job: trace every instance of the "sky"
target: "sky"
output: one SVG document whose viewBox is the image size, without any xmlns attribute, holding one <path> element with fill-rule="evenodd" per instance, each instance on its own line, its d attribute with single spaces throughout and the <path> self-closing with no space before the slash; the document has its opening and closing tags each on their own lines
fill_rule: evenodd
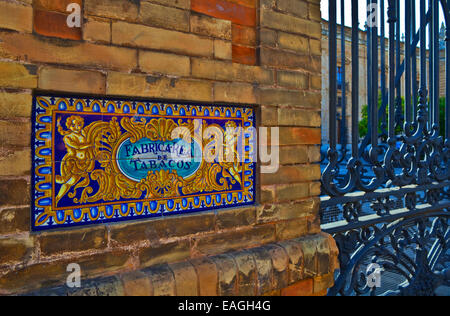
<svg viewBox="0 0 450 316">
<path fill-rule="evenodd" d="M 359 0 L 359 12 L 360 28 L 363 29 L 367 18 L 366 6 L 367 0 Z M 351 26 L 351 0 L 344 0 L 345 4 L 345 26 Z M 401 33 L 404 34 L 405 30 L 404 24 L 405 18 L 405 2 L 402 0 L 400 2 L 401 17 L 400 15 L 401 23 Z M 329 0 L 321 0 L 321 4 L 322 18 L 328 21 L 328 6 Z M 412 0 L 416 2 L 416 25 L 418 31 L 420 20 L 420 0 Z M 340 14 L 341 10 L 341 0 L 337 0 L 337 23 L 340 24 L 341 22 Z M 388 36 L 387 11 L 388 4 L 388 0 L 384 0 L 385 4 L 385 10 L 386 32 L 386 36 Z M 440 18 L 439 25 L 444 21 L 444 15 L 441 7 L 439 4 L 440 10 Z M 426 0 L 427 6 L 428 4 L 428 0 Z M 438 0 L 431 0 L 436 1 Z"/>
</svg>

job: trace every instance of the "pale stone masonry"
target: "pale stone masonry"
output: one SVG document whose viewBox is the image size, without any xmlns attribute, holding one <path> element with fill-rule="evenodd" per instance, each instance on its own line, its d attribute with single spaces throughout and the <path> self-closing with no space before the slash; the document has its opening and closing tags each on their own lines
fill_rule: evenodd
<svg viewBox="0 0 450 316">
<path fill-rule="evenodd" d="M 363 106 L 368 105 L 367 72 L 367 32 L 360 29 L 359 34 L 360 45 L 359 50 L 359 75 L 357 79 L 359 82 L 359 111 L 358 116 L 361 120 Z M 348 145 L 351 141 L 351 104 L 352 88 L 351 84 L 353 79 L 351 66 L 352 60 L 351 52 L 352 46 L 351 35 L 352 29 L 346 26 L 345 31 L 346 71 L 346 88 L 345 92 L 346 98 L 346 120 Z M 328 22 L 322 19 L 322 78 L 329 78 L 329 53 L 328 48 L 329 44 L 328 29 Z M 325 79 L 322 82 L 322 113 L 328 113 L 329 107 L 329 81 Z M 329 136 L 329 119 L 328 115 L 322 115 L 322 144 L 328 144 Z M 337 57 L 337 63 L 338 67 L 342 67 L 341 54 L 341 26 L 338 24 Z M 440 72 L 440 96 L 445 97 L 445 72 Z M 386 38 L 386 85 L 388 85 L 388 74 L 389 66 L 388 62 L 389 58 L 388 53 L 389 46 Z M 417 47 L 417 76 L 416 80 L 418 84 L 420 80 L 420 51 Z M 445 50 L 441 46 L 440 55 L 440 69 L 445 69 Z M 401 77 L 401 95 L 405 95 L 405 76 Z M 404 41 L 402 41 L 400 48 L 401 60 L 403 63 L 404 57 Z M 440 41 L 442 46 L 445 41 L 445 35 L 441 29 Z M 342 97 L 342 90 L 338 89 L 338 97 Z M 427 58 L 427 76 L 428 78 L 429 64 Z M 317 86 L 320 86 L 319 78 L 317 78 Z M 379 69 L 379 75 L 381 79 L 381 69 Z M 337 112 L 341 115 L 341 109 Z M 381 80 L 378 85 L 381 87 Z M 340 130 L 337 134 L 340 135 Z"/>
<path fill-rule="evenodd" d="M 321 28 L 319 0 L 220 0 L 221 5 L 229 5 L 243 15 L 225 16 L 220 12 L 203 13 L 209 3 L 199 0 L 76 0 L 83 8 L 82 32 L 66 34 L 66 28 L 52 28 L 53 20 L 33 19 L 33 10 L 46 11 L 45 16 L 61 16 L 69 0 L 1 0 L 0 5 L 0 295 L 19 294 L 136 295 L 324 295 L 333 282 L 333 273 L 337 265 L 337 249 L 333 239 L 321 232 L 318 212 L 320 187 L 319 146 L 321 139 Z M 281 165 L 277 173 L 258 175 L 256 206 L 217 211 L 123 224 L 112 224 L 36 234 L 30 232 L 31 152 L 31 112 L 32 94 L 37 91 L 85 94 L 99 96 L 120 96 L 177 101 L 255 104 L 258 108 L 258 126 L 280 127 L 279 149 Z M 67 265 L 74 262 L 80 264 L 85 287 L 74 293 L 64 287 Z M 41 33 L 52 31 L 52 37 Z"/>
</svg>

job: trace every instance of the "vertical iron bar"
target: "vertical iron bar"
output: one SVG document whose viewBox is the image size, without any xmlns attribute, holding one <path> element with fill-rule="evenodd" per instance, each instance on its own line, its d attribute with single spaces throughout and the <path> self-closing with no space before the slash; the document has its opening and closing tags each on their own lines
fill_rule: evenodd
<svg viewBox="0 0 450 316">
<path fill-rule="evenodd" d="M 429 36 L 428 43 L 429 47 L 428 56 L 428 68 L 429 70 L 428 78 L 429 102 L 429 128 L 431 129 L 432 125 L 433 125 L 435 101 L 434 96 L 434 84 L 433 80 L 434 76 L 433 58 L 434 54 L 433 35 L 433 14 L 432 10 L 433 6 L 433 1 L 437 0 L 428 0 L 428 11 L 431 12 L 431 20 L 428 27 Z"/>
<path fill-rule="evenodd" d="M 344 155 L 346 152 L 347 139 L 346 116 L 346 60 L 345 37 L 345 0 L 341 0 L 341 60 L 342 82 L 341 86 L 342 94 L 342 102 L 341 107 L 342 105 L 341 137 L 341 142 L 343 153 Z"/>
<path fill-rule="evenodd" d="M 352 118 L 352 155 L 354 158 L 358 157 L 359 147 L 358 149 L 359 137 L 359 128 L 358 124 L 359 112 L 359 76 L 360 78 L 359 69 L 359 32 L 358 9 L 358 0 L 352 0 Z"/>
<path fill-rule="evenodd" d="M 401 63 L 401 32 L 400 25 L 401 21 L 400 14 L 400 0 L 396 0 L 396 14 L 397 18 L 396 25 L 396 63 L 397 67 L 400 67 Z M 401 80 L 399 80 L 396 87 L 397 91 L 396 104 L 396 115 L 395 113 L 396 124 L 400 124 L 402 120 L 402 109 L 401 92 L 402 84 Z"/>
<path fill-rule="evenodd" d="M 370 106 L 372 98 L 372 79 L 370 75 L 371 71 L 371 66 L 370 62 L 371 58 L 371 53 L 372 39 L 371 28 L 369 27 L 369 23 L 366 24 L 367 32 L 367 60 L 366 58 L 367 64 L 367 99 L 367 103 L 369 107 L 368 114 L 368 134 L 371 135 L 371 128 L 372 130 L 371 121 L 371 115 Z M 367 5 L 368 7 L 371 2 L 371 0 L 367 0 Z"/>
<path fill-rule="evenodd" d="M 400 31 L 400 0 L 396 0 L 396 63 L 399 67 L 401 63 L 401 57 L 400 36 L 401 36 Z M 397 97 L 399 97 L 399 90 L 401 85 L 400 83 L 397 87 Z"/>
<path fill-rule="evenodd" d="M 371 62 L 370 60 L 371 67 L 371 71 L 369 74 L 370 78 L 371 76 L 372 84 L 370 88 L 372 91 L 371 95 L 372 97 L 370 110 L 371 112 L 371 124 L 372 128 L 371 133 L 371 141 L 372 147 L 376 147 L 378 144 L 378 33 L 378 29 L 377 25 L 372 25 L 371 30 Z M 378 0 L 372 0 L 373 4 L 377 5 Z"/>
<path fill-rule="evenodd" d="M 330 108 L 329 115 L 329 126 L 330 150 L 336 150 L 336 142 L 337 135 L 336 124 L 337 90 L 337 25 L 336 0 L 330 0 L 329 3 L 329 64 L 330 80 L 329 82 L 330 86 L 329 107 Z"/>
<path fill-rule="evenodd" d="M 395 0 L 389 0 L 388 14 L 389 32 L 389 112 L 389 138 L 392 140 L 395 134 L 395 118 L 394 114 L 395 110 L 395 75 L 396 77 L 395 51 L 394 47 L 395 43 L 396 3 Z"/>
<path fill-rule="evenodd" d="M 434 75 L 433 79 L 434 89 L 434 116 L 433 123 L 439 125 L 439 87 L 440 89 L 439 81 L 440 83 L 439 66 L 440 61 L 439 54 L 440 54 L 439 49 L 439 1 L 433 1 L 432 15 L 433 35 L 433 47 L 434 51 L 433 62 L 433 69 Z"/>
<path fill-rule="evenodd" d="M 446 141 L 450 141 L 450 25 L 446 25 L 446 79 L 446 107 L 445 111 L 446 125 Z"/>
<path fill-rule="evenodd" d="M 405 5 L 405 12 L 406 10 L 405 19 L 405 78 L 405 115 L 406 113 L 405 121 L 409 123 L 412 121 L 411 100 L 411 12 L 411 1 L 406 0 Z"/>
<path fill-rule="evenodd" d="M 415 121 L 417 116 L 418 91 L 417 80 L 417 45 L 415 45 L 412 54 L 412 60 L 411 64 L 412 68 L 412 90 L 413 110 L 413 121 Z M 416 29 L 416 1 L 411 1 L 411 10 L 413 14 L 411 16 L 411 30 L 412 28 L 411 37 L 411 42 L 414 42 L 414 38 L 417 30 Z"/>
<path fill-rule="evenodd" d="M 386 97 L 386 60 L 385 29 L 385 0 L 380 0 L 380 7 L 381 39 L 380 49 L 381 67 L 381 96 L 382 104 L 381 108 L 386 109 L 387 102 Z M 386 112 L 385 110 L 381 113 L 382 117 L 381 119 L 382 121 L 382 126 L 383 132 L 387 126 L 387 121 Z"/>
<path fill-rule="evenodd" d="M 426 6 L 425 0 L 420 0 L 420 88 L 423 92 L 426 98 L 427 90 L 427 84 L 426 63 L 426 18 L 425 14 Z"/>
</svg>

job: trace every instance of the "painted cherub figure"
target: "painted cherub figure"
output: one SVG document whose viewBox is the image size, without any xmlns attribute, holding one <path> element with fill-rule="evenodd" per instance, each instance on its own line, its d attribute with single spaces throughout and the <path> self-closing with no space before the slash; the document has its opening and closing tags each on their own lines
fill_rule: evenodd
<svg viewBox="0 0 450 316">
<path fill-rule="evenodd" d="M 230 177 L 239 183 L 241 183 L 241 178 L 240 173 L 242 169 L 239 152 L 238 153 L 237 146 L 239 145 L 238 138 L 241 130 L 237 129 L 237 125 L 234 121 L 230 121 L 225 124 L 225 145 L 224 156 L 225 160 L 222 164 L 225 168 L 224 172 L 225 176 L 227 172 L 233 177 Z"/>
<path fill-rule="evenodd" d="M 71 116 L 66 121 L 67 132 L 61 125 L 61 118 L 58 119 L 58 133 L 65 137 L 63 139 L 67 152 L 62 160 L 60 168 L 60 175 L 56 176 L 55 182 L 62 185 L 56 198 L 56 204 L 75 186 L 73 193 L 69 193 L 69 198 L 74 198 L 76 195 L 76 190 L 79 188 L 88 186 L 90 182 L 89 177 L 89 173 L 93 171 L 95 167 L 93 143 L 89 142 L 86 131 L 84 127 L 84 119 L 79 116 Z"/>
</svg>

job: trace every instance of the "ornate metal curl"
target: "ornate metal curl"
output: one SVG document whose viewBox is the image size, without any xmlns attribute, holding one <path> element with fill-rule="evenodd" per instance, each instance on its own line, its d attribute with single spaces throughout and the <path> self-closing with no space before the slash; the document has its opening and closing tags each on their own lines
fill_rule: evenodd
<svg viewBox="0 0 450 316">
<path fill-rule="evenodd" d="M 359 228 L 348 232 L 338 233 L 334 236 L 341 252 L 340 257 L 342 268 L 333 288 L 329 291 L 329 295 L 400 295 L 434 295 L 436 288 L 449 282 L 448 273 L 442 260 L 447 260 L 446 253 L 449 249 L 450 243 L 450 214 L 447 210 L 411 218 L 403 218 L 401 221 Z M 371 264 L 377 264 L 381 269 L 381 282 L 390 275 L 397 275 L 405 280 L 395 289 L 390 289 L 385 286 L 379 289 L 369 286 L 367 280 L 368 276 L 366 268 Z"/>
</svg>

